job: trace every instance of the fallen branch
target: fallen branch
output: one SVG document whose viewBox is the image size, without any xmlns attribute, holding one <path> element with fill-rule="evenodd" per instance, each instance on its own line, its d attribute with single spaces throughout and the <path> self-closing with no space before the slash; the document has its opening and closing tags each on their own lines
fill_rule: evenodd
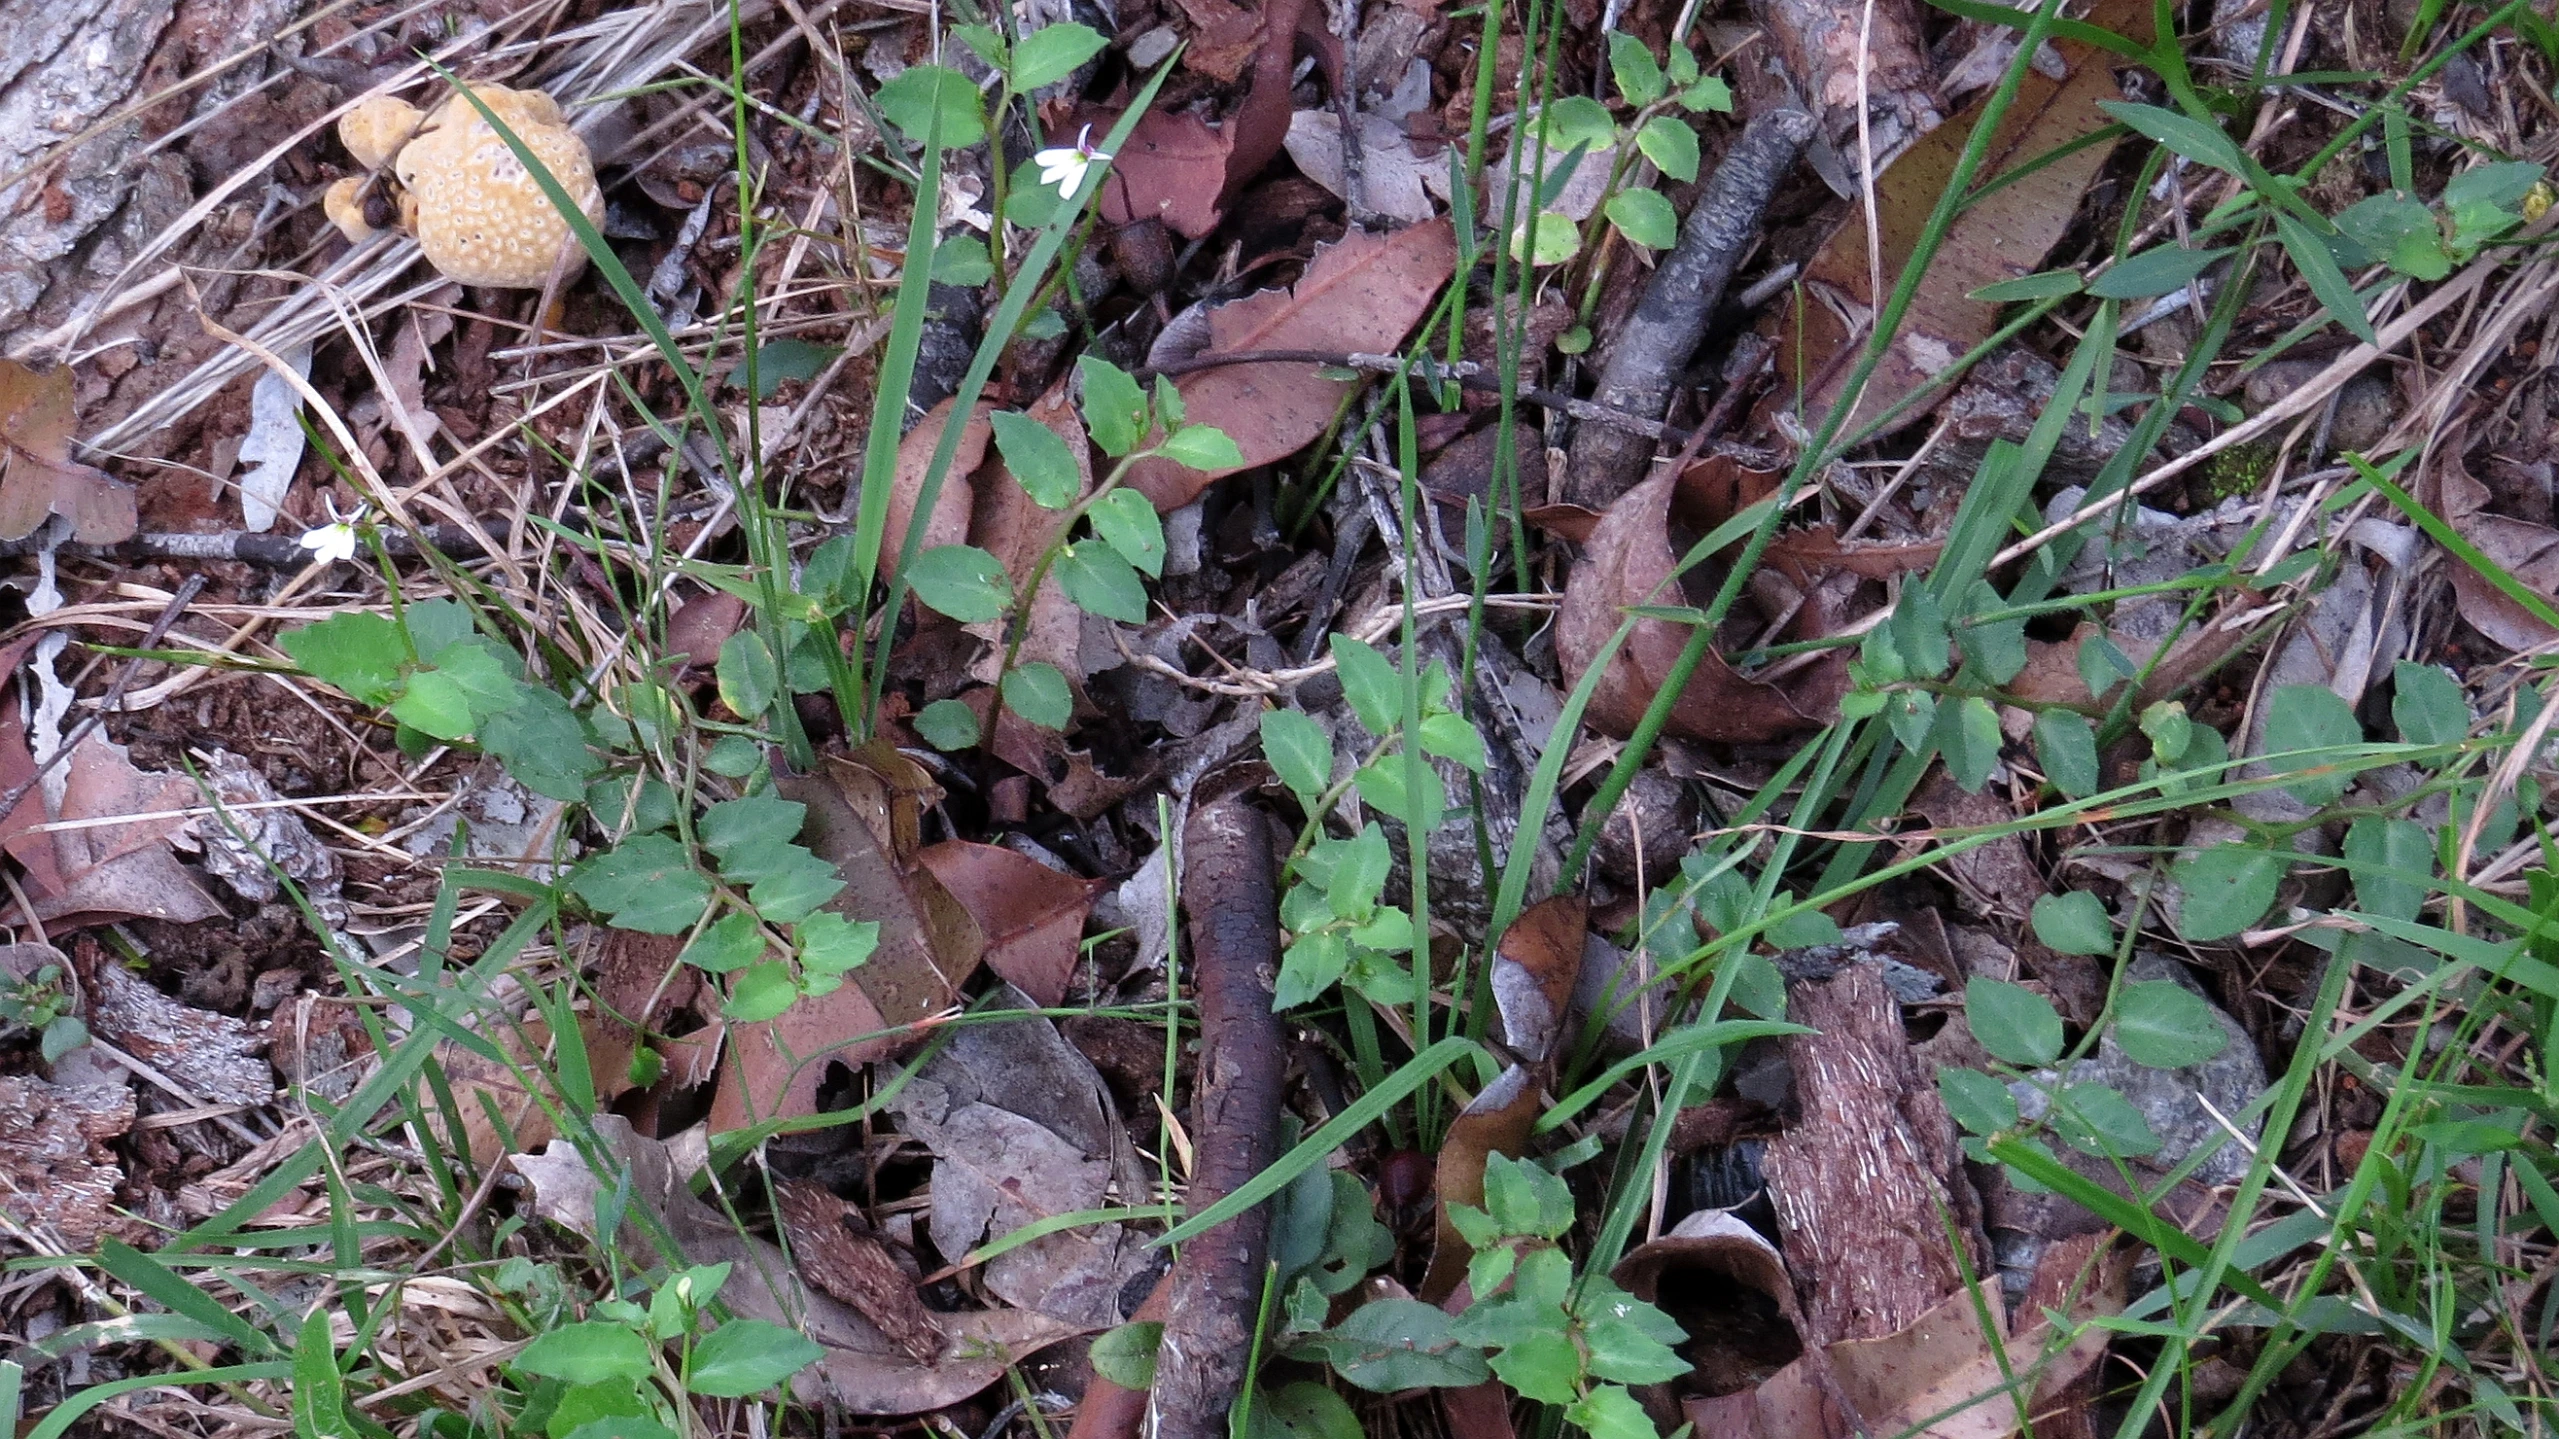
<svg viewBox="0 0 2559 1439">
<path fill-rule="evenodd" d="M 1618 332 L 1594 400 L 1604 409 L 1657 422 L 1664 412 L 1732 277 L 1750 249 L 1775 190 L 1791 171 L 1814 129 L 1814 118 L 1801 110 L 1775 110 L 1756 115 L 1717 168 L 1687 218 L 1678 241 L 1653 274 L 1633 315 Z M 1581 426 L 1574 432 L 1566 500 L 1601 511 L 1644 478 L 1655 447 L 1620 427 Z"/>
<path fill-rule="evenodd" d="M 1273 982 L 1280 953 L 1271 840 L 1261 813 L 1230 798 L 1197 809 L 1185 827 L 1183 893 L 1198 980 L 1196 1000 L 1203 1038 L 1192 1117 L 1196 1161 L 1187 1198 L 1196 1214 L 1260 1174 L 1276 1157 L 1285 1070 L 1282 1028 L 1273 1010 Z M 1148 1429 L 1155 1439 L 1225 1439 L 1229 1410 L 1243 1382 L 1263 1283 L 1269 1212 L 1257 1205 L 1187 1243 L 1171 1276 Z"/>
</svg>

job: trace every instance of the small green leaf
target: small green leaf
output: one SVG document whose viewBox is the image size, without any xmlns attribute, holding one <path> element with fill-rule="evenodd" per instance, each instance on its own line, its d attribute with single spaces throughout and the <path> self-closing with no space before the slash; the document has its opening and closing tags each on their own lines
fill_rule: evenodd
<svg viewBox="0 0 2559 1439">
<path fill-rule="evenodd" d="M 1213 472 L 1239 469 L 1245 466 L 1244 457 L 1232 438 L 1215 426 L 1194 424 L 1184 426 L 1168 435 L 1159 447 L 1159 453 L 1165 457 L 1193 469 Z"/>
<path fill-rule="evenodd" d="M 943 149 L 964 149 L 984 141 L 987 132 L 983 105 L 977 86 L 958 70 L 932 65 L 911 66 L 881 86 L 873 97 L 881 113 L 913 142 L 922 145 L 929 137 Z"/>
<path fill-rule="evenodd" d="M 1329 1359 L 1341 1380 L 1380 1394 L 1421 1387 L 1466 1386 L 1485 1382 L 1491 1375 L 1479 1350 L 1457 1341 L 1451 1332 L 1454 1319 L 1436 1306 L 1408 1298 L 1375 1298 L 1350 1314 L 1341 1324 L 1308 1342 Z"/>
<path fill-rule="evenodd" d="M 1031 724 L 1050 730 L 1064 730 L 1072 715 L 1072 692 L 1063 674 L 1055 665 L 1042 661 L 1032 661 L 1005 672 L 1002 685 L 1002 696 L 1006 706 Z"/>
<path fill-rule="evenodd" d="M 794 841 L 805 821 L 806 805 L 767 793 L 716 803 L 704 810 L 698 831 L 702 845 L 720 860 L 725 875 L 750 878 L 755 858 Z"/>
<path fill-rule="evenodd" d="M 1639 151 L 1667 177 L 1682 183 L 1694 183 L 1700 170 L 1700 147 L 1694 130 L 1687 122 L 1670 115 L 1656 115 L 1637 132 L 1636 143 Z"/>
<path fill-rule="evenodd" d="M 2101 772 L 2092 723 L 2085 716 L 2065 710 L 2047 710 L 2038 715 L 2032 734 L 2039 763 L 2056 788 L 2071 799 L 2085 799 L 2101 788 Z"/>
<path fill-rule="evenodd" d="M 1088 353 L 1078 360 L 1084 418 L 1093 441 L 1110 457 L 1124 457 L 1136 449 L 1147 434 L 1147 397 L 1133 377 L 1115 365 Z"/>
<path fill-rule="evenodd" d="M 1539 1403 L 1566 1404 L 1577 1398 L 1582 1370 L 1582 1356 L 1569 1334 L 1559 1327 L 1537 1329 L 1523 1334 L 1490 1356 L 1490 1365 L 1497 1379 L 1523 1397 Z"/>
<path fill-rule="evenodd" d="M 1985 1136 L 2016 1126 L 2020 1118 L 2018 1105 L 2007 1085 L 1995 1077 L 1976 1070 L 1942 1066 L 1937 1073 L 1939 1092 L 1951 1116 L 1968 1132 Z"/>
<path fill-rule="evenodd" d="M 712 973 L 726 973 L 741 969 L 761 958 L 766 948 L 765 936 L 755 915 L 741 911 L 728 914 L 705 929 L 681 954 L 682 961 Z"/>
<path fill-rule="evenodd" d="M 342 691 L 362 704 L 379 705 L 389 700 L 397 688 L 400 670 L 410 655 L 398 625 L 384 616 L 361 612 L 348 612 L 283 634 L 279 644 L 305 673 Z"/>
<path fill-rule="evenodd" d="M 1894 735 L 1907 749 L 1917 752 L 1923 748 L 1936 724 L 1938 704 L 1936 695 L 1926 690 L 1903 689 L 1893 691 L 1884 696 L 1883 713 Z"/>
<path fill-rule="evenodd" d="M 1657 1439 L 1658 1431 L 1642 1406 L 1626 1388 L 1603 1383 L 1565 1409 L 1565 1419 L 1595 1439 Z"/>
<path fill-rule="evenodd" d="M 840 348 L 795 338 L 783 338 L 764 342 L 756 348 L 754 359 L 755 397 L 759 402 L 770 398 L 783 382 L 805 382 L 817 376 L 841 353 Z M 748 379 L 748 365 L 742 358 L 729 375 L 729 384 L 744 388 Z M 985 253 L 981 242 L 978 255 L 983 262 Z"/>
<path fill-rule="evenodd" d="M 913 723 L 918 735 L 935 748 L 946 752 L 968 749 L 979 742 L 980 726 L 976 713 L 966 704 L 956 699 L 943 699 L 929 704 L 917 714 Z"/>
<path fill-rule="evenodd" d="M 1951 661 L 1948 632 L 1943 610 L 1934 594 L 1923 585 L 1906 585 L 1884 629 L 1908 677 L 1930 680 L 1944 673 Z"/>
<path fill-rule="evenodd" d="M 2360 298 L 2319 235 L 2293 216 L 2279 212 L 2274 217 L 2282 244 L 2309 289 L 2329 315 L 2360 340 L 2368 344 L 2376 342 L 2375 333 Z"/>
<path fill-rule="evenodd" d="M 2350 706 L 2325 685 L 2304 684 L 2278 687 L 2271 699 L 2264 731 L 2264 753 L 2271 755 L 2360 744 L 2363 731 Z M 2336 802 L 2352 784 L 2353 773 L 2333 769 L 2335 761 L 2296 760 L 2287 762 L 2287 770 L 2328 768 L 2334 772 L 2316 773 L 2283 786 L 2288 793 L 2315 809 Z"/>
<path fill-rule="evenodd" d="M 2084 1083 L 2067 1086 L 2056 1096 L 2049 1117 L 2056 1132 L 2076 1149 L 2100 1158 L 2137 1158 L 2157 1152 L 2160 1142 L 2139 1110 L 2117 1090 L 2099 1083 Z"/>
<path fill-rule="evenodd" d="M 1556 100 L 1545 108 L 1539 117 L 1550 152 L 1568 152 L 1577 148 L 1592 151 L 1607 149 L 1616 143 L 1616 124 L 1605 106 L 1589 96 L 1569 95 Z"/>
<path fill-rule="evenodd" d="M 524 686 L 520 705 L 484 719 L 477 734 L 482 747 L 499 759 L 509 775 L 534 793 L 566 803 L 582 800 L 587 782 L 603 768 L 590 746 L 587 728 L 573 709 L 555 692 L 547 688 Z"/>
<path fill-rule="evenodd" d="M 2193 741 L 2195 728 L 2182 703 L 2174 701 L 2160 701 L 2146 708 L 2139 717 L 2139 727 L 2152 743 L 2154 755 L 2163 764 L 2174 765 L 2183 757 Z"/>
<path fill-rule="evenodd" d="M 729 996 L 721 1011 L 726 1018 L 741 1023 L 755 1023 L 769 1021 L 784 1013 L 799 996 L 788 965 L 769 960 L 757 963 L 738 973 L 731 982 Z"/>
<path fill-rule="evenodd" d="M 1167 543 L 1160 519 L 1152 503 L 1135 490 L 1123 488 L 1110 491 L 1087 512 L 1095 533 L 1133 567 L 1151 577 L 1161 578 Z"/>
<path fill-rule="evenodd" d="M 1606 212 L 1612 224 L 1630 241 L 1653 250 L 1671 249 L 1678 239 L 1678 218 L 1669 201 L 1654 190 L 1622 189 L 1607 202 Z"/>
<path fill-rule="evenodd" d="M 739 1398 L 770 1390 L 825 1355 L 823 1347 L 798 1332 L 762 1319 L 731 1319 L 694 1344 L 685 1378 L 688 1392 L 715 1398 Z"/>
<path fill-rule="evenodd" d="M 1129 562 L 1105 542 L 1081 541 L 1060 548 L 1053 570 L 1067 598 L 1086 612 L 1128 624 L 1144 624 L 1149 614 L 1144 582 Z"/>
<path fill-rule="evenodd" d="M 1056 431 L 1020 412 L 1000 411 L 989 416 L 994 439 L 1007 470 L 1035 503 L 1047 509 L 1062 510 L 1076 503 L 1084 481 L 1067 443 Z"/>
<path fill-rule="evenodd" d="M 2051 1064 L 2062 1052 L 2064 1033 L 2061 1018 L 2051 1003 L 2039 994 L 2013 983 L 1975 975 L 1966 985 L 1966 1015 L 1975 1038 L 1996 1058 L 2027 1068 Z"/>
<path fill-rule="evenodd" d="M 521 1373 L 560 1380 L 571 1385 L 599 1384 L 614 1379 L 644 1380 L 655 1371 L 649 1342 L 627 1325 L 603 1321 L 582 1321 L 551 1328 L 538 1335 L 511 1363 Z"/>
<path fill-rule="evenodd" d="M 1286 786 L 1309 803 L 1330 785 L 1333 762 L 1332 742 L 1316 721 L 1297 710 L 1271 709 L 1260 715 L 1260 729 L 1265 759 Z"/>
<path fill-rule="evenodd" d="M 995 275 L 992 258 L 983 240 L 971 235 L 959 234 L 943 238 L 933 248 L 930 264 L 933 284 L 973 288 L 987 284 Z"/>
<path fill-rule="evenodd" d="M 2348 829 L 2344 844 L 2344 856 L 2349 862 L 2357 905 L 2365 914 L 2413 923 L 2422 911 L 2437 855 L 2428 828 L 2412 821 L 2368 815 L 2357 818 Z"/>
<path fill-rule="evenodd" d="M 1022 37 L 1014 49 L 1010 80 L 1016 91 L 1034 91 L 1064 79 L 1106 47 L 1108 41 L 1092 28 L 1077 22 L 1051 23 Z"/>
<path fill-rule="evenodd" d="M 743 629 L 731 634 L 721 645 L 714 670 L 721 699 L 739 717 L 751 724 L 768 711 L 780 693 L 780 677 L 774 657 L 762 637 L 753 630 Z"/>
<path fill-rule="evenodd" d="M 2076 668 L 2092 699 L 2102 701 L 2109 690 L 2118 682 L 2132 678 L 2138 673 L 2137 668 L 2119 646 L 2102 633 L 2090 634 L 2077 649 L 2075 658 Z"/>
<path fill-rule="evenodd" d="M 1329 643 L 1346 698 L 1363 727 L 1376 736 L 1386 736 L 1398 728 L 1402 711 L 1402 676 L 1390 659 L 1368 643 L 1338 632 L 1330 636 Z"/>
<path fill-rule="evenodd" d="M 1153 399 L 1156 422 L 1171 430 L 1182 426 L 1186 417 L 1186 405 L 1179 389 L 1172 377 L 1159 373 L 1153 381 Z"/>
<path fill-rule="evenodd" d="M 628 839 L 613 850 L 585 861 L 573 872 L 568 886 L 580 899 L 609 916 L 616 927 L 648 933 L 673 935 L 687 930 L 701 915 L 712 897 L 710 883 L 694 869 L 682 845 L 664 835 L 644 834 Z"/>
<path fill-rule="evenodd" d="M 1436 768 L 1425 765 L 1418 770 L 1423 792 L 1416 797 L 1408 792 L 1409 771 L 1404 756 L 1394 753 L 1364 766 L 1354 773 L 1354 784 L 1363 801 L 1403 823 L 1426 831 L 1437 828 L 1446 815 L 1446 793 Z"/>
<path fill-rule="evenodd" d="M 1940 705 L 1939 741 L 1949 772 L 1965 793 L 1978 793 L 1997 764 L 2004 739 L 1996 713 L 1985 698 L 1969 694 L 1951 706 Z"/>
<path fill-rule="evenodd" d="M 1442 710 L 1423 718 L 1418 737 L 1422 748 L 1428 754 L 1453 762 L 1477 774 L 1483 774 L 1488 763 L 1488 755 L 1483 740 L 1465 716 Z"/>
<path fill-rule="evenodd" d="M 2168 295 L 2189 285 L 2208 268 L 2233 252 L 2227 247 L 2194 251 L 2171 243 L 2129 257 L 2087 283 L 2086 292 L 2102 299 L 2137 299 Z"/>
<path fill-rule="evenodd" d="M 909 584 L 924 605 L 963 623 L 980 623 L 1000 618 L 1011 602 L 1011 584 L 1000 561 L 984 549 L 966 545 L 945 545 L 922 551 L 908 575 Z"/>
<path fill-rule="evenodd" d="M 1577 224 L 1570 216 L 1555 210 L 1542 210 L 1524 224 L 1512 238 L 1511 252 L 1513 261 L 1543 267 L 1561 264 L 1572 258 L 1580 249 L 1580 232 Z"/>
<path fill-rule="evenodd" d="M 748 895 L 749 902 L 764 919 L 774 923 L 789 923 L 807 916 L 848 887 L 834 867 L 801 846 L 785 846 L 755 870 Z"/>
<path fill-rule="evenodd" d="M 46 1023 L 40 1034 L 40 1056 L 46 1064 L 54 1063 L 73 1050 L 89 1042 L 90 1035 L 83 1021 L 75 1016 L 64 1014 L 56 1017 Z"/>
<path fill-rule="evenodd" d="M 2091 956 L 2113 954 L 2116 937 L 2102 900 L 2085 890 L 2073 890 L 2063 894 L 2041 896 L 2033 903 L 2031 919 L 2037 939 L 2057 953 Z"/>
<path fill-rule="evenodd" d="M 1701 112 L 1730 113 L 1733 108 L 1732 92 L 1727 82 L 1718 76 L 1707 76 L 1683 88 L 1677 98 L 1681 106 L 1693 113 Z"/>
<path fill-rule="evenodd" d="M 2135 982 L 2125 987 L 2117 999 L 2115 1037 L 2127 1055 L 2142 1065 L 2162 1069 L 2180 1069 L 2203 1063 L 2217 1056 L 2227 1046 L 2228 1036 L 2208 1002 L 2170 979 Z"/>
<path fill-rule="evenodd" d="M 1617 89 L 1628 102 L 1638 107 L 1651 105 L 1666 93 L 1665 79 L 1661 68 L 1647 45 L 1636 37 L 1621 31 L 1612 31 L 1608 36 L 1609 58 Z"/>
<path fill-rule="evenodd" d="M 2225 938 L 2241 933 L 2263 916 L 2274 901 L 2289 862 L 2282 856 L 2264 849 L 2234 841 L 2179 858 L 2170 871 L 2182 894 L 2177 928 L 2189 939 L 2199 942 Z"/>
<path fill-rule="evenodd" d="M 1134 1321 L 1110 1330 L 1092 1340 L 1088 1358 L 1095 1374 L 1130 1391 L 1144 1392 L 1153 1386 L 1163 1325 L 1156 1321 Z"/>
<path fill-rule="evenodd" d="M 1969 293 L 1969 299 L 1994 303 L 2033 302 L 2076 294 L 2083 288 L 2084 280 L 2077 270 L 2057 270 L 2042 272 L 1984 286 Z"/>
<path fill-rule="evenodd" d="M 796 924 L 793 935 L 802 969 L 815 974 L 840 975 L 866 964 L 876 951 L 881 929 L 879 921 L 853 921 L 833 911 L 818 911 Z"/>
<path fill-rule="evenodd" d="M 2195 162 L 2246 177 L 2248 166 L 2239 148 L 2223 130 L 2173 110 L 2148 105 L 2117 101 L 2100 101 L 2099 108 L 2134 131 Z"/>
<path fill-rule="evenodd" d="M 2471 707 L 2460 683 L 2440 667 L 2401 660 L 2394 665 L 2392 718 L 2403 742 L 2421 745 L 2452 744 L 2468 738 L 2472 719 Z"/>
</svg>

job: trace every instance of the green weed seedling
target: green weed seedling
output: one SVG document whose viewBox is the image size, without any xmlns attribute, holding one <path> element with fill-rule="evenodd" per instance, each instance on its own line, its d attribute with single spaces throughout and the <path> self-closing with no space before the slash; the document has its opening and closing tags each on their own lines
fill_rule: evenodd
<svg viewBox="0 0 2559 1439">
<path fill-rule="evenodd" d="M 1160 456 L 1200 470 L 1239 467 L 1243 460 L 1230 436 L 1212 426 L 1187 423 L 1177 389 L 1159 378 L 1151 397 L 1126 370 L 1090 355 L 1079 361 L 1083 420 L 1092 441 L 1117 463 L 1085 494 L 1081 465 L 1063 436 L 1026 414 L 1003 411 L 991 417 L 995 446 L 1025 493 L 1043 509 L 1062 512 L 1053 537 L 1018 583 L 997 556 L 978 546 L 949 543 L 919 553 L 905 579 L 923 605 L 963 623 L 1003 622 L 1005 642 L 997 689 L 1002 706 L 1042 729 L 1063 729 L 1071 718 L 1072 690 L 1054 663 L 1020 660 L 1032 600 L 1053 572 L 1066 599 L 1085 612 L 1135 626 L 1147 622 L 1147 598 L 1141 574 L 1160 576 L 1166 549 L 1161 523 L 1150 501 L 1122 484 L 1136 461 Z M 965 748 L 979 739 L 973 713 L 953 700 L 928 707 L 921 725 L 928 741 L 946 749 Z"/>
<path fill-rule="evenodd" d="M 1596 1273 L 1575 1274 L 1571 1257 L 1558 1243 L 1576 1222 L 1575 1201 L 1564 1180 L 1534 1163 L 1494 1154 L 1487 1159 L 1484 1207 L 1452 1205 L 1449 1216 L 1475 1253 L 1467 1271 L 1472 1303 L 1458 1315 L 1415 1299 L 1383 1298 L 1365 1303 L 1337 1325 L 1297 1337 L 1294 1353 L 1329 1363 L 1342 1380 L 1382 1394 L 1412 1388 L 1474 1385 L 1495 1377 L 1525 1398 L 1560 1406 L 1566 1420 L 1599 1439 L 1655 1439 L 1657 1432 L 1626 1386 L 1666 1382 L 1688 1372 L 1689 1364 L 1670 1347 L 1687 1339 L 1677 1321 Z"/>
<path fill-rule="evenodd" d="M 692 1398 L 741 1399 L 768 1393 L 823 1355 L 822 1346 L 795 1331 L 758 1318 L 717 1318 L 716 1300 L 730 1276 L 731 1265 L 724 1263 L 681 1270 L 659 1286 L 645 1305 L 631 1299 L 611 1299 L 592 1306 L 590 1318 L 547 1328 L 510 1362 L 515 1374 L 530 1381 L 516 1432 L 538 1432 L 555 1439 L 665 1439 L 695 1431 L 689 1409 Z"/>
<path fill-rule="evenodd" d="M 26 976 L 0 984 L 0 1022 L 36 1033 L 42 1058 L 48 1065 L 89 1040 L 86 1024 L 73 1012 L 77 1006 L 62 964 L 45 963 Z"/>
</svg>

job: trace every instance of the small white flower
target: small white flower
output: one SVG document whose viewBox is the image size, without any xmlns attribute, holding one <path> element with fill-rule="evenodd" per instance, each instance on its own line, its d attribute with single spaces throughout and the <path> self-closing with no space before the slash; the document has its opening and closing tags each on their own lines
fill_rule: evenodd
<svg viewBox="0 0 2559 1439">
<path fill-rule="evenodd" d="M 1092 147 L 1090 140 L 1090 125 L 1083 126 L 1075 146 L 1044 149 L 1035 154 L 1034 159 L 1039 166 L 1041 184 L 1058 188 L 1062 195 L 1070 198 L 1077 192 L 1092 164 L 1109 160 L 1111 156 Z"/>
<path fill-rule="evenodd" d="M 332 563 L 350 561 L 354 556 L 359 540 L 353 523 L 362 515 L 361 507 L 353 515 L 339 516 L 333 501 L 325 501 L 331 516 L 330 523 L 308 530 L 299 539 L 300 546 L 311 553 L 315 562 Z"/>
</svg>

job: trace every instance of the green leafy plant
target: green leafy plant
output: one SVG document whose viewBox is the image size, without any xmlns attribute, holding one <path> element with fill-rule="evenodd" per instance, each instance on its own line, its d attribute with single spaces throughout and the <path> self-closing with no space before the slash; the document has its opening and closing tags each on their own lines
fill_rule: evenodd
<svg viewBox="0 0 2559 1439">
<path fill-rule="evenodd" d="M 548 1327 L 510 1361 L 513 1372 L 530 1380 L 522 1424 L 566 1436 L 610 1420 L 614 1434 L 644 1439 L 690 1432 L 688 1396 L 739 1400 L 772 1391 L 823 1355 L 820 1345 L 791 1329 L 758 1318 L 719 1318 L 718 1296 L 730 1277 L 731 1265 L 723 1263 L 680 1270 L 659 1285 L 646 1303 L 616 1297 L 593 1305 L 591 1318 Z"/>
<path fill-rule="evenodd" d="M 1614 31 L 1608 35 L 1610 72 L 1620 97 L 1633 111 L 1623 122 L 1601 101 L 1578 95 L 1559 98 L 1541 109 L 1534 133 L 1521 137 L 1522 148 L 1561 157 L 1545 169 L 1530 215 L 1512 242 L 1513 258 L 1538 267 L 1562 263 L 1581 251 L 1586 239 L 1577 225 L 1551 207 L 1580 164 L 1596 154 L 1614 156 L 1600 205 L 1600 216 L 1630 242 L 1658 252 L 1676 243 L 1678 218 L 1669 200 L 1653 189 L 1629 184 L 1637 160 L 1649 161 L 1661 176 L 1686 184 L 1697 180 L 1701 149 L 1688 115 L 1731 111 L 1731 90 L 1721 78 L 1702 74 L 1696 56 L 1682 45 L 1672 45 L 1665 64 L 1637 37 Z"/>
<path fill-rule="evenodd" d="M 63 965 L 47 962 L 23 977 L 0 984 L 0 1023 L 36 1033 L 42 1058 L 48 1065 L 89 1040 L 88 1029 L 76 1013 L 77 1005 Z"/>
</svg>

